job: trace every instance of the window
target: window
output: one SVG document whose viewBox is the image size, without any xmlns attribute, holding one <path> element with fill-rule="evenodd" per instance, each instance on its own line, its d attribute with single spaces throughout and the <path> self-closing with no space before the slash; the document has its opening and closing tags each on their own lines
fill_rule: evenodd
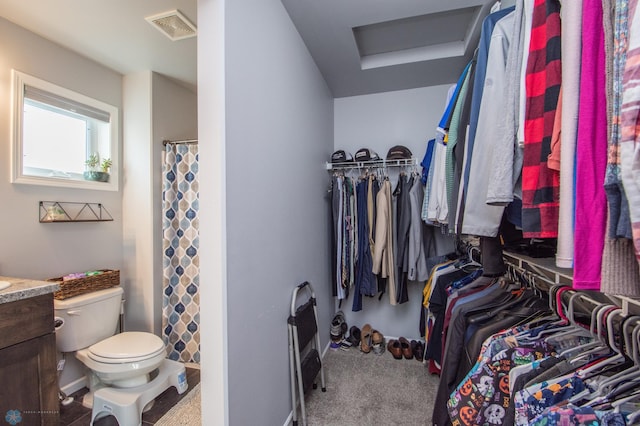
<svg viewBox="0 0 640 426">
<path fill-rule="evenodd" d="M 118 149 L 118 109 L 112 106 L 29 75 L 13 70 L 14 93 L 13 118 L 13 147 L 12 182 L 19 183 L 77 188 L 109 190 L 118 191 L 118 173 L 117 169 Z M 97 160 L 92 170 L 87 169 L 87 163 L 89 159 Z M 96 174 L 106 179 L 105 173 L 94 172 L 108 172 L 108 181 L 96 181 Z M 104 163 L 105 169 L 99 167 Z"/>
</svg>

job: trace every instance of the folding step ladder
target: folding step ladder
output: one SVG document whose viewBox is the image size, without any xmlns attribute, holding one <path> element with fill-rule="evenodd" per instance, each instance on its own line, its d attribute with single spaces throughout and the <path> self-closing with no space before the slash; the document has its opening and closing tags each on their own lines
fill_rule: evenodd
<svg viewBox="0 0 640 426">
<path fill-rule="evenodd" d="M 315 380 L 319 371 L 321 378 L 322 392 L 326 392 L 324 372 L 320 355 L 320 342 L 317 324 L 317 314 L 315 294 L 310 282 L 305 282 L 294 288 L 291 304 L 291 313 L 288 320 L 290 365 L 293 425 L 297 426 L 297 396 L 300 400 L 302 423 L 306 426 L 306 417 L 304 396 L 310 387 L 317 388 Z M 296 308 L 298 293 L 306 288 L 311 295 L 308 301 Z M 302 360 L 301 356 L 302 352 L 307 352 Z"/>
</svg>

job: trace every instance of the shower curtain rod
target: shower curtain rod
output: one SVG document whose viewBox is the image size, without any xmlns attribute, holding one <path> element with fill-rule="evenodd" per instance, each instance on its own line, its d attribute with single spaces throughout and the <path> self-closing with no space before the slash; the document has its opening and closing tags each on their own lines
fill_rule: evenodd
<svg viewBox="0 0 640 426">
<path fill-rule="evenodd" d="M 188 139 L 186 140 L 164 140 L 163 142 L 163 146 L 165 146 L 169 144 L 197 144 L 199 140 L 195 139 Z"/>
</svg>

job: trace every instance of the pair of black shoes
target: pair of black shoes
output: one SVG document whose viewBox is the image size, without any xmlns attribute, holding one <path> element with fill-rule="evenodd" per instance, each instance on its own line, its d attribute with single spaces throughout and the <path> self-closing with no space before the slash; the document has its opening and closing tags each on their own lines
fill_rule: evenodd
<svg viewBox="0 0 640 426">
<path fill-rule="evenodd" d="M 425 350 L 425 346 L 423 342 L 421 341 L 411 340 L 410 345 L 413 356 L 416 360 L 422 362 Z"/>
<path fill-rule="evenodd" d="M 351 342 L 352 346 L 357 348 L 361 341 L 361 330 L 356 326 L 352 326 L 349 330 L 349 335 L 348 340 Z"/>
</svg>

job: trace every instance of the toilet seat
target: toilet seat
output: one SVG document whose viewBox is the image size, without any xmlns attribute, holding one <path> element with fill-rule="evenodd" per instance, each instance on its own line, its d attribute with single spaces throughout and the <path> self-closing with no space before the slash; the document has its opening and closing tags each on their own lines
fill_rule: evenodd
<svg viewBox="0 0 640 426">
<path fill-rule="evenodd" d="M 96 362 L 107 364 L 120 364 L 144 361 L 162 354 L 165 355 L 165 349 L 163 341 L 157 336 L 153 334 L 145 332 L 124 332 L 110 337 L 93 345 L 88 348 L 88 357 Z"/>
</svg>

